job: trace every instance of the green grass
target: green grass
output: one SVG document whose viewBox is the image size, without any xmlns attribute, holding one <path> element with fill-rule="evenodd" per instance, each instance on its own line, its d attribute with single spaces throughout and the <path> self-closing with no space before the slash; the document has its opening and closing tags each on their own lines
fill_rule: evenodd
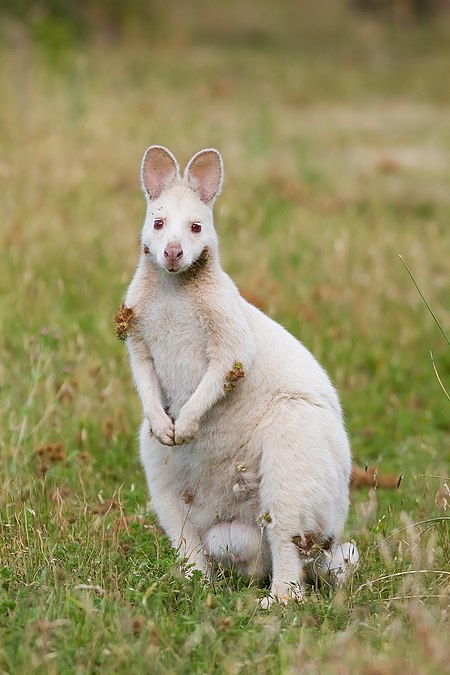
<svg viewBox="0 0 450 675">
<path fill-rule="evenodd" d="M 450 499 L 444 485 L 450 483 L 449 404 L 434 374 L 430 349 L 443 383 L 450 389 L 450 351 L 397 255 L 401 253 L 444 329 L 449 329 L 450 97 L 446 83 L 450 54 L 442 27 L 403 30 L 353 21 L 339 36 L 328 27 L 314 40 L 302 23 L 297 41 L 290 15 L 259 17 L 258 34 L 239 33 L 229 16 L 221 31 L 210 8 L 201 23 L 190 22 L 184 34 L 159 34 L 153 44 L 128 35 L 115 45 L 94 39 L 81 44 L 29 32 L 16 23 L 4 34 L 0 57 L 1 302 L 0 307 L 0 670 L 8 673 L 167 672 L 444 673 L 449 664 Z M 356 462 L 405 475 L 398 492 L 355 492 L 347 531 L 361 549 L 362 563 L 346 589 L 335 594 L 311 592 L 302 604 L 260 612 L 255 601 L 267 588 L 225 572 L 211 585 L 181 577 L 172 551 L 148 510 L 145 480 L 138 461 L 136 434 L 141 414 L 123 346 L 115 339 L 112 318 L 133 273 L 145 203 L 138 184 L 138 166 L 147 144 L 165 143 L 183 163 L 199 148 L 216 145 L 224 154 L 226 183 L 215 212 L 224 265 L 244 293 L 300 338 L 326 366 L 341 395 Z"/>
</svg>

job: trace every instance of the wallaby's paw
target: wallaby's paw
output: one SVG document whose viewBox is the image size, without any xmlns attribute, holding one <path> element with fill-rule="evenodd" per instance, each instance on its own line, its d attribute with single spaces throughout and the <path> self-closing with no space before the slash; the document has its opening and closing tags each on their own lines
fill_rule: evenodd
<svg viewBox="0 0 450 675">
<path fill-rule="evenodd" d="M 185 417 L 182 415 L 175 421 L 175 444 L 180 445 L 190 443 L 194 439 L 197 434 L 199 426 L 199 422 L 197 419 Z"/>
<path fill-rule="evenodd" d="M 273 597 L 269 596 L 260 599 L 258 602 L 260 609 L 265 610 L 269 610 L 272 606 L 274 604 L 275 600 Z"/>
<path fill-rule="evenodd" d="M 339 586 L 343 585 L 348 578 L 355 570 L 359 562 L 359 553 L 355 543 L 353 542 L 345 542 L 338 545 L 334 551 L 329 566 L 329 574 L 334 577 L 337 584 Z"/>
<path fill-rule="evenodd" d="M 194 577 L 200 573 L 202 581 L 206 582 L 206 583 L 210 581 L 210 573 L 206 564 L 207 563 L 203 560 L 198 559 L 193 562 L 183 561 L 180 566 L 180 571 L 188 580 Z"/>
<path fill-rule="evenodd" d="M 174 422 L 164 412 L 157 420 L 153 419 L 150 424 L 151 432 L 161 444 L 169 446 L 175 445 L 175 431 Z"/>
<path fill-rule="evenodd" d="M 301 602 L 304 596 L 303 588 L 297 584 L 286 585 L 282 584 L 278 591 L 272 586 L 270 595 L 259 600 L 259 607 L 262 609 L 267 610 L 271 608 L 274 603 L 278 603 L 286 605 L 292 601 Z"/>
<path fill-rule="evenodd" d="M 286 605 L 295 599 L 298 600 L 302 599 L 291 595 L 285 595 L 281 597 L 274 597 L 270 594 L 269 596 L 261 598 L 258 603 L 260 608 L 264 610 L 268 610 L 276 603 Z"/>
</svg>

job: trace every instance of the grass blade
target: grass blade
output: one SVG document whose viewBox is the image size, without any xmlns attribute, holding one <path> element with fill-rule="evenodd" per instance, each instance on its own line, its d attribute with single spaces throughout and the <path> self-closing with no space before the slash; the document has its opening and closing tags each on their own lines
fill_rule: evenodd
<svg viewBox="0 0 450 675">
<path fill-rule="evenodd" d="M 448 344 L 450 347 L 450 340 L 443 328 L 441 324 L 431 308 L 429 304 L 422 293 L 409 267 L 401 254 L 399 254 L 399 257 L 406 269 L 418 292 L 428 310 L 432 316 L 434 320 Z"/>
</svg>

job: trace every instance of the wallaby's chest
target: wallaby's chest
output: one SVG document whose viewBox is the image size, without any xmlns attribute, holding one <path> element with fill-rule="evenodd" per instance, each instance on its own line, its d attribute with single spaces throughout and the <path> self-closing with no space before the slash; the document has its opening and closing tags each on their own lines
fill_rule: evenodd
<svg viewBox="0 0 450 675">
<path fill-rule="evenodd" d="M 167 291 L 160 293 L 150 301 L 143 320 L 144 338 L 148 346 L 165 399 L 166 405 L 170 406 L 172 414 L 178 414 L 180 408 L 190 397 L 203 376 L 207 365 L 207 338 L 192 304 L 184 294 Z"/>
</svg>

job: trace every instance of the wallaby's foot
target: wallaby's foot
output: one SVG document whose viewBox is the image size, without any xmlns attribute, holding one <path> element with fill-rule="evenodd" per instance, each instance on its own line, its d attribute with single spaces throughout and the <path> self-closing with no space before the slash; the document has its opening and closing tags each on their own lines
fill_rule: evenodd
<svg viewBox="0 0 450 675">
<path fill-rule="evenodd" d="M 149 418 L 150 432 L 161 444 L 169 446 L 175 445 L 175 426 L 173 420 L 164 412 L 162 410 L 159 416 L 152 415 L 152 421 Z"/>
<path fill-rule="evenodd" d="M 196 572 L 200 572 L 202 576 L 201 578 L 203 583 L 209 583 L 211 580 L 211 571 L 204 557 L 196 556 L 195 560 L 184 560 L 180 565 L 180 571 L 186 579 L 191 579 Z"/>
<path fill-rule="evenodd" d="M 274 598 L 271 597 L 273 596 L 268 596 L 260 599 L 258 602 L 260 609 L 265 610 L 269 610 L 274 603 L 275 602 Z"/>
<path fill-rule="evenodd" d="M 197 434 L 199 426 L 199 420 L 195 418 L 189 417 L 182 414 L 178 418 L 175 423 L 175 433 L 174 437 L 176 445 L 188 444 L 194 439 Z"/>
<path fill-rule="evenodd" d="M 334 551 L 329 566 L 329 574 L 334 576 L 338 586 L 342 586 L 358 565 L 359 561 L 359 552 L 354 542 L 345 542 L 338 545 Z"/>
<path fill-rule="evenodd" d="M 303 587 L 299 584 L 281 584 L 276 586 L 272 583 L 271 593 L 270 595 L 259 600 L 259 606 L 261 609 L 268 610 L 275 603 L 287 604 L 292 601 L 301 602 L 304 596 Z"/>
</svg>

